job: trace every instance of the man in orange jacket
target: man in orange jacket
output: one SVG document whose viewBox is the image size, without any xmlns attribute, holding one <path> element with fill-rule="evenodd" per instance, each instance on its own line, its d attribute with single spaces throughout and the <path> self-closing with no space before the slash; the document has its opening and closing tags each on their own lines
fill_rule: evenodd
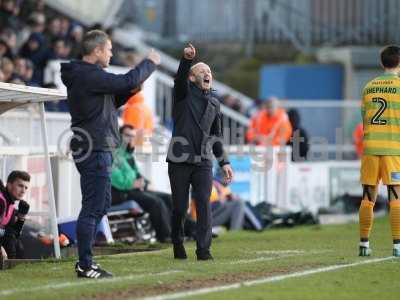
<svg viewBox="0 0 400 300">
<path fill-rule="evenodd" d="M 289 119 L 285 110 L 279 107 L 279 102 L 277 98 L 271 97 L 263 104 L 262 109 L 251 118 L 251 122 L 246 135 L 247 142 L 259 145 L 270 146 L 286 145 L 292 134 L 292 128 Z"/>
<path fill-rule="evenodd" d="M 132 126 L 139 132 L 140 132 L 146 136 L 151 136 L 154 128 L 153 114 L 150 108 L 146 103 L 142 91 L 130 97 L 124 108 L 122 116 L 124 125 L 128 124 Z M 142 144 L 144 142 L 140 141 L 140 137 L 138 137 L 138 144 Z"/>
</svg>

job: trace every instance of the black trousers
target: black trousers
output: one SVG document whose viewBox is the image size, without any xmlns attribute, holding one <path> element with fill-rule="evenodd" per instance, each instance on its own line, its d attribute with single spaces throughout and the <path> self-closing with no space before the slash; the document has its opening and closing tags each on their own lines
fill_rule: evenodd
<svg viewBox="0 0 400 300">
<path fill-rule="evenodd" d="M 196 207 L 197 220 L 196 225 L 196 231 L 197 253 L 208 252 L 210 248 L 212 239 L 211 210 L 209 201 L 212 187 L 212 167 L 208 165 L 196 165 L 181 163 L 169 163 L 168 167 L 168 171 L 172 193 L 172 200 L 173 204 L 172 215 L 172 231 L 171 236 L 173 244 L 182 244 L 184 239 L 184 224 L 189 202 L 189 191 L 191 185 Z"/>
<path fill-rule="evenodd" d="M 6 234 L 4 237 L 0 238 L 0 246 L 2 246 L 6 252 L 9 259 L 23 259 L 24 257 L 24 248 L 19 238 L 14 235 L 10 235 Z"/>
<path fill-rule="evenodd" d="M 129 191 L 120 191 L 116 189 L 112 188 L 112 204 L 114 205 L 119 204 L 125 201 L 133 200 L 137 202 L 144 211 L 149 213 L 151 222 L 156 232 L 156 237 L 160 242 L 164 242 L 171 234 L 171 222 L 170 224 L 171 217 L 172 203 L 171 196 L 165 193 L 149 191 L 142 191 L 137 189 L 133 189 Z"/>
</svg>

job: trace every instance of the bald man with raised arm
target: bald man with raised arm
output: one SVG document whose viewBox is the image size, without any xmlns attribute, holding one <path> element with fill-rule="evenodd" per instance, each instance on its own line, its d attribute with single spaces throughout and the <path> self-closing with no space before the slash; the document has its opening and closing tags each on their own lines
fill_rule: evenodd
<svg viewBox="0 0 400 300">
<path fill-rule="evenodd" d="M 186 259 L 187 255 L 183 245 L 184 231 L 183 225 L 188 206 L 190 185 L 192 189 L 192 195 L 196 202 L 197 220 L 197 247 L 196 254 L 198 260 L 208 260 L 213 259 L 210 252 L 211 240 L 211 213 L 209 200 L 212 186 L 212 161 L 214 155 L 223 170 L 226 182 L 229 183 L 233 177 L 233 172 L 223 148 L 220 103 L 211 93 L 212 79 L 212 73 L 210 67 L 202 62 L 192 65 L 196 52 L 195 48 L 190 44 L 184 49 L 183 54 L 174 83 L 172 116 L 174 124 L 173 134 L 170 143 L 167 157 L 169 178 L 172 192 L 173 205 L 172 220 L 172 240 L 175 259 Z"/>
</svg>

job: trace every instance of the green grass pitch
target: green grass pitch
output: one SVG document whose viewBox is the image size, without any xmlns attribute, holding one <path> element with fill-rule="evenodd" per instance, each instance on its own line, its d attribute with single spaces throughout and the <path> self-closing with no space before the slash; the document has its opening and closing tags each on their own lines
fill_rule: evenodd
<svg viewBox="0 0 400 300">
<path fill-rule="evenodd" d="M 187 250 L 189 257 L 187 261 L 176 261 L 171 258 L 172 252 L 170 247 L 160 251 L 126 254 L 99 257 L 95 260 L 116 276 L 111 280 L 87 280 L 77 279 L 73 270 L 74 260 L 19 265 L 13 269 L 0 272 L 0 299 L 130 299 L 152 297 L 158 295 L 166 295 L 212 287 L 220 287 L 253 280 L 283 276 L 283 280 L 230 289 L 217 291 L 183 298 L 194 299 L 321 299 L 325 300 L 350 299 L 398 299 L 400 292 L 399 276 L 400 268 L 400 259 L 391 258 L 379 262 L 350 266 L 345 268 L 298 277 L 285 278 L 290 274 L 332 266 L 357 263 L 372 259 L 390 257 L 392 248 L 389 223 L 387 217 L 375 221 L 371 241 L 373 255 L 367 259 L 358 257 L 358 224 L 301 227 L 290 229 L 267 230 L 261 233 L 249 232 L 234 232 L 225 234 L 213 240 L 212 252 L 216 260 L 209 262 L 196 262 L 194 252 L 194 243 L 187 243 Z"/>
</svg>

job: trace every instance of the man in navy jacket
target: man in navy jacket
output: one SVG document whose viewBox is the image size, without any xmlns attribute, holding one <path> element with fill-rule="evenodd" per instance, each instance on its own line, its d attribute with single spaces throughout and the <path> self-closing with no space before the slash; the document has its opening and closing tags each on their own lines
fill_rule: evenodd
<svg viewBox="0 0 400 300">
<path fill-rule="evenodd" d="M 106 72 L 103 68 L 108 67 L 112 53 L 112 43 L 107 34 L 99 30 L 93 30 L 86 33 L 82 41 L 82 60 L 61 64 L 61 71 L 62 81 L 67 86 L 68 101 L 71 117 L 73 135 L 70 145 L 76 166 L 81 176 L 82 205 L 77 224 L 77 234 L 79 261 L 75 267 L 78 277 L 91 278 L 111 277 L 111 273 L 104 270 L 92 261 L 92 247 L 96 227 L 111 205 L 111 182 L 110 178 L 112 162 L 112 151 L 119 146 L 120 142 L 117 119 L 117 109 L 124 104 L 133 94 L 139 90 L 141 85 L 152 73 L 160 62 L 160 56 L 153 51 L 138 65 L 125 74 L 118 75 Z"/>
</svg>

